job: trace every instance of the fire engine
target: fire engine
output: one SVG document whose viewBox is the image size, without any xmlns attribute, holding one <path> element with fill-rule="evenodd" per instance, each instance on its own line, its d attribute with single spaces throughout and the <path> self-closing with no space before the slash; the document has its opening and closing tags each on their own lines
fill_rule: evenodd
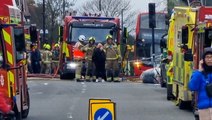
<svg viewBox="0 0 212 120">
<path fill-rule="evenodd" d="M 74 60 L 74 52 L 73 47 L 78 40 L 79 35 L 85 35 L 87 40 L 90 37 L 95 37 L 96 39 L 96 43 L 102 43 L 102 44 L 106 43 L 106 37 L 109 33 L 110 34 L 112 35 L 116 43 L 119 45 L 120 41 L 120 22 L 119 18 L 104 17 L 96 16 L 66 16 L 64 20 L 64 26 L 60 28 L 61 33 L 60 35 L 62 39 L 61 40 L 62 48 L 61 46 L 60 63 L 59 61 L 60 67 L 60 77 L 61 79 L 69 77 L 73 79 L 74 77 L 75 79 L 75 70 L 77 65 L 76 64 Z M 89 41 L 85 41 L 86 44 Z"/>
<path fill-rule="evenodd" d="M 28 116 L 30 102 L 28 89 L 26 81 L 27 80 L 26 73 L 26 58 L 25 45 L 24 32 L 24 28 L 22 24 L 21 17 L 22 16 L 21 11 L 16 5 L 15 1 L 13 0 L 1 0 L 0 9 L 0 119 L 2 120 L 7 119 L 12 120 L 14 119 L 19 120 Z"/>
<path fill-rule="evenodd" d="M 171 27 L 175 27 L 172 29 L 174 34 L 169 33 L 171 42 L 173 42 L 173 48 L 170 48 L 174 51 L 170 51 L 173 58 L 171 62 L 173 63 L 173 77 L 170 82 L 170 84 L 172 87 L 172 93 L 175 99 L 176 99 L 176 103 L 179 107 L 180 109 L 184 109 L 191 106 L 192 101 L 195 101 L 195 97 L 192 97 L 192 93 L 189 89 L 188 87 L 188 83 L 190 79 L 192 71 L 196 69 L 198 69 L 198 65 L 200 60 L 202 56 L 203 50 L 206 47 L 210 47 L 211 45 L 212 20 L 210 16 L 212 15 L 212 7 L 207 6 L 207 7 L 202 5 L 205 5 L 200 3 L 202 2 L 191 2 L 188 7 L 176 7 L 174 8 L 173 19 L 174 19 L 173 26 L 169 26 Z"/>
</svg>

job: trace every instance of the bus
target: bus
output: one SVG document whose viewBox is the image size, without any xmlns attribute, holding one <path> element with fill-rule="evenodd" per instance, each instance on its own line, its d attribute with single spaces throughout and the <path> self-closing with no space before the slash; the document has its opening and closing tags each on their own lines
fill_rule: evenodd
<svg viewBox="0 0 212 120">
<path fill-rule="evenodd" d="M 153 63 L 151 59 L 152 55 L 152 28 L 149 27 L 149 13 L 140 13 L 137 18 L 136 31 L 136 35 L 135 44 L 134 60 L 136 60 L 136 62 L 134 62 L 134 70 L 135 76 L 137 76 L 141 75 L 142 72 L 148 69 L 153 68 Z M 165 22 L 166 20 L 166 13 L 158 12 L 156 14 L 155 12 L 156 26 L 154 32 L 155 44 L 154 42 L 155 52 L 155 60 L 161 53 L 160 43 L 161 37 L 165 34 L 167 34 L 168 26 Z"/>
</svg>

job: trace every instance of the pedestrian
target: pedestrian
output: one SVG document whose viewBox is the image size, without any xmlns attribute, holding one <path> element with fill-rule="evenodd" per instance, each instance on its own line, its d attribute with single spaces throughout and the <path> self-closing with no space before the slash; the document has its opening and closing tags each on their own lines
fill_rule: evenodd
<svg viewBox="0 0 212 120">
<path fill-rule="evenodd" d="M 212 88 L 212 52 L 212 48 L 205 48 L 204 51 L 203 55 L 203 59 L 199 62 L 199 69 L 193 72 L 191 78 L 189 82 L 189 87 L 191 91 L 195 91 L 196 92 L 198 97 L 197 100 L 198 100 L 197 103 L 198 111 L 200 120 L 212 120 L 212 94 L 211 96 Z"/>
<path fill-rule="evenodd" d="M 105 45 L 104 44 L 104 48 L 106 55 L 106 70 L 107 80 L 109 81 L 120 82 L 119 75 L 119 62 L 121 62 L 121 58 L 120 51 L 118 47 L 115 42 L 114 42 L 112 37 L 111 35 L 107 35 L 106 37 L 106 41 L 107 41 Z"/>
<path fill-rule="evenodd" d="M 82 49 L 85 53 L 85 58 L 87 67 L 86 70 L 86 77 L 85 77 L 87 81 L 90 81 L 95 80 L 95 66 L 92 60 L 92 58 L 93 52 L 96 46 L 95 45 L 95 39 L 94 37 L 90 37 L 89 40 L 88 44 L 83 47 Z"/>
<path fill-rule="evenodd" d="M 42 71 L 46 74 L 51 74 L 51 68 L 52 58 L 52 54 L 50 50 L 51 50 L 51 46 L 48 44 L 47 43 L 44 47 L 44 50 L 42 54 L 42 62 L 43 66 Z"/>
<path fill-rule="evenodd" d="M 35 74 L 40 73 L 41 69 L 41 54 L 37 47 L 37 44 L 33 44 L 29 47 L 31 47 L 31 55 L 30 53 L 31 60 L 31 64 L 33 72 L 33 73 L 37 73 Z"/>
<path fill-rule="evenodd" d="M 103 46 L 100 42 L 94 50 L 92 57 L 92 61 L 93 61 L 95 65 L 96 70 L 95 74 L 96 72 L 96 82 L 100 81 L 104 82 L 106 79 L 106 72 L 105 67 L 106 55 L 104 49 L 103 51 Z"/>
<path fill-rule="evenodd" d="M 82 75 L 83 71 L 81 70 L 85 70 L 83 68 L 83 62 L 85 58 L 84 51 L 83 53 L 82 49 L 85 45 L 84 40 L 85 42 L 86 38 L 84 35 L 80 35 L 78 38 L 78 42 L 76 42 L 76 44 L 72 47 L 74 48 L 73 52 L 73 56 L 74 60 L 75 61 L 77 65 L 75 73 L 75 79 L 78 81 L 84 80 L 85 76 Z"/>
</svg>

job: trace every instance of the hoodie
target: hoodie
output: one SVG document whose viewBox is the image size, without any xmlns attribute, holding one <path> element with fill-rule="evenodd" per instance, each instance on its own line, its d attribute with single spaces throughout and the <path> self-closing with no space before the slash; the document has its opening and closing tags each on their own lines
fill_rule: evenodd
<svg viewBox="0 0 212 120">
<path fill-rule="evenodd" d="M 206 65 L 205 62 L 205 56 L 208 54 L 212 54 L 212 48 L 206 48 L 204 49 L 203 60 L 203 66 L 204 70 L 203 72 L 199 71 L 195 71 L 193 72 L 190 80 L 188 85 L 190 90 L 192 91 L 196 91 L 198 94 L 198 104 L 197 102 L 198 109 L 204 109 L 211 108 L 212 106 L 212 98 L 209 98 L 207 95 L 205 88 L 207 84 L 207 82 L 208 82 L 212 83 L 212 71 L 211 67 Z"/>
</svg>

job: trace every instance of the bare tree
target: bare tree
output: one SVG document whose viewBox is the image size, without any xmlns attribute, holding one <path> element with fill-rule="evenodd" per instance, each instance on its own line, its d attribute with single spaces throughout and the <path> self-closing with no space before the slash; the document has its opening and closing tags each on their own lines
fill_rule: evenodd
<svg viewBox="0 0 212 120">
<path fill-rule="evenodd" d="M 79 11 L 82 15 L 84 12 L 89 13 L 87 12 L 94 13 L 101 12 L 101 14 L 102 16 L 113 17 L 121 17 L 122 11 L 124 14 L 123 13 L 124 22 L 124 26 L 128 27 L 129 32 L 133 31 L 135 27 L 135 19 L 136 21 L 135 15 L 136 15 L 134 11 L 132 11 L 130 3 L 130 0 L 93 0 L 86 2 Z M 101 7 L 101 11 L 100 10 Z"/>
<path fill-rule="evenodd" d="M 44 0 L 46 1 L 45 3 L 46 11 L 45 13 L 46 25 L 45 25 L 46 27 L 49 31 L 49 35 L 50 41 L 48 42 L 52 43 L 53 41 L 51 40 L 56 40 L 58 37 L 58 26 L 61 22 L 66 11 L 70 8 L 75 5 L 76 0 Z M 30 10 L 31 16 L 31 23 L 35 23 L 39 29 L 42 29 L 42 20 L 43 18 L 41 17 L 43 13 L 42 12 L 43 6 L 43 2 L 41 1 L 35 4 L 34 0 L 28 0 L 29 12 Z"/>
<path fill-rule="evenodd" d="M 57 23 L 62 21 L 58 21 L 60 18 L 61 20 L 63 15 L 64 17 L 65 11 L 69 8 L 73 6 L 76 0 L 61 0 L 63 1 L 59 0 L 47 0 L 46 5 L 46 13 L 47 23 L 47 27 L 50 31 L 51 35 L 50 33 L 50 41 L 52 41 L 54 37 L 55 39 L 56 37 L 57 36 L 52 36 L 57 34 L 57 31 L 56 31 L 58 27 Z"/>
</svg>

